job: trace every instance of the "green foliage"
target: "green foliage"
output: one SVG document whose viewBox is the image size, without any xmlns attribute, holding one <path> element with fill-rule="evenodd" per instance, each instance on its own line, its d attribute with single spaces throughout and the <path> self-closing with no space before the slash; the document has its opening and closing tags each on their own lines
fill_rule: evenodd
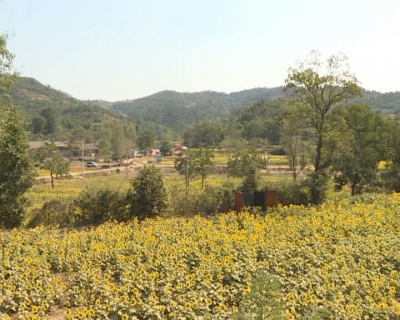
<svg viewBox="0 0 400 320">
<path fill-rule="evenodd" d="M 137 143 L 140 150 L 144 152 L 145 156 L 146 155 L 149 149 L 153 147 L 154 147 L 155 136 L 153 131 L 147 130 L 143 130 L 145 131 L 139 132 L 138 137 Z"/>
<path fill-rule="evenodd" d="M 194 151 L 194 156 L 193 163 L 195 172 L 201 177 L 202 181 L 202 189 L 204 186 L 204 181 L 214 170 L 214 164 L 213 157 L 214 159 L 214 154 L 212 150 L 207 148 L 201 148 Z"/>
<path fill-rule="evenodd" d="M 385 126 L 387 130 L 386 149 L 386 167 L 380 175 L 385 189 L 389 191 L 393 191 L 400 192 L 400 126 L 397 120 L 391 120 L 387 119 L 385 122 Z"/>
<path fill-rule="evenodd" d="M 164 156 L 170 156 L 172 153 L 172 143 L 168 141 L 165 140 L 161 142 L 161 145 L 159 149 L 161 154 Z"/>
<path fill-rule="evenodd" d="M 80 224 L 97 224 L 115 220 L 118 221 L 124 221 L 127 219 L 126 200 L 126 196 L 117 190 L 112 190 L 108 188 L 95 190 L 91 189 L 84 190 L 73 202 L 74 218 L 75 223 Z"/>
<path fill-rule="evenodd" d="M 56 132 L 56 121 L 55 116 L 54 109 L 50 107 L 46 107 L 48 108 L 44 108 L 40 113 L 40 116 L 44 118 L 45 120 L 45 124 L 43 129 L 43 133 L 48 136 L 51 136 L 55 134 Z"/>
<path fill-rule="evenodd" d="M 231 157 L 231 158 L 228 162 L 228 166 L 227 170 L 230 177 L 235 177 L 244 178 L 241 186 L 241 191 L 254 191 L 257 189 L 259 181 L 259 171 L 262 160 L 260 153 L 255 149 L 249 149 L 245 150 L 241 150 Z"/>
<path fill-rule="evenodd" d="M 372 112 L 369 106 L 363 105 L 356 105 L 352 104 L 343 110 L 336 109 L 340 111 L 340 116 L 344 118 L 346 122 L 346 130 L 342 132 L 343 140 L 347 139 L 347 145 L 338 156 L 334 157 L 333 166 L 333 170 L 337 172 L 335 176 L 336 188 L 339 189 L 350 182 L 352 196 L 362 188 L 372 185 L 377 178 L 377 171 L 380 161 L 385 160 L 385 152 L 387 148 L 387 140 L 386 127 L 381 116 Z"/>
<path fill-rule="evenodd" d="M 35 159 L 39 162 L 41 169 L 46 170 L 50 172 L 52 189 L 54 187 L 54 174 L 57 176 L 67 175 L 69 172 L 69 161 L 61 156 L 56 147 L 55 143 L 51 143 L 38 149 L 35 155 Z"/>
<path fill-rule="evenodd" d="M 13 55 L 7 50 L 6 45 L 7 36 L 1 34 L 0 39 L 0 139 L 0 225 L 9 228 L 15 227 L 21 224 L 24 218 L 26 201 L 24 194 L 32 185 L 36 174 L 32 157 L 28 149 L 28 145 L 24 128 L 24 124 L 21 117 L 9 98 L 5 93 L 11 86 L 16 76 L 12 68 L 12 63 Z"/>
<path fill-rule="evenodd" d="M 240 107 L 252 105 L 259 101 L 283 97 L 282 88 L 258 88 L 229 94 L 207 91 L 195 93 L 181 93 L 173 91 L 163 91 L 143 98 L 130 101 L 122 101 L 113 103 L 112 108 L 132 116 L 136 118 L 141 117 L 143 120 L 155 123 L 159 125 L 164 125 L 181 131 L 188 127 L 191 127 L 203 121 L 219 119 L 224 116 L 228 115 L 230 111 L 239 109 Z"/>
<path fill-rule="evenodd" d="M 269 141 L 270 143 L 279 144 L 280 140 L 280 125 L 279 120 L 284 111 L 283 100 L 270 100 L 266 101 L 259 101 L 249 107 L 239 109 L 234 113 L 237 117 L 236 122 L 243 128 L 242 135 L 246 140 L 250 140 L 260 138 Z"/>
<path fill-rule="evenodd" d="M 151 166 L 145 166 L 131 182 L 131 188 L 128 193 L 127 199 L 129 210 L 129 215 L 132 217 L 136 217 L 140 220 L 147 218 L 154 218 L 163 214 L 168 209 L 169 203 L 169 195 L 161 171 L 153 165 Z"/>
<path fill-rule="evenodd" d="M 205 121 L 196 125 L 191 129 L 189 130 L 187 134 L 183 139 L 188 142 L 191 146 L 196 148 L 217 146 L 221 142 L 223 138 L 223 134 L 221 124 L 216 121 Z"/>
<path fill-rule="evenodd" d="M 184 149 L 181 153 L 176 156 L 174 160 L 174 167 L 177 172 L 181 175 L 185 176 L 185 179 L 187 179 L 186 183 L 189 185 L 189 180 L 195 177 L 197 173 L 195 163 L 195 150 L 193 149 Z"/>
<path fill-rule="evenodd" d="M 99 152 L 99 157 L 105 159 L 109 160 L 111 155 L 111 149 L 109 143 L 103 139 L 101 139 L 98 144 Z"/>
<path fill-rule="evenodd" d="M 312 184 L 312 202 L 316 204 L 322 202 L 324 194 L 322 184 L 326 175 L 325 171 L 332 164 L 333 154 L 341 137 L 335 130 L 338 126 L 329 124 L 329 112 L 335 107 L 347 99 L 361 95 L 361 89 L 358 84 L 358 80 L 354 75 L 350 73 L 346 57 L 341 54 L 331 56 L 327 60 L 325 64 L 320 61 L 320 54 L 314 50 L 304 62 L 299 62 L 295 68 L 290 68 L 285 82 L 286 86 L 285 88 L 290 94 L 292 108 L 296 109 L 298 114 L 303 114 L 308 123 L 314 130 L 316 138 L 315 146 L 314 173 L 311 180 Z"/>
<path fill-rule="evenodd" d="M 40 226 L 66 227 L 74 224 L 74 216 L 72 208 L 71 203 L 57 199 L 52 199 L 47 201 L 43 204 L 41 208 L 36 208 L 31 212 L 29 222 L 28 220 L 27 227 L 32 228 Z"/>
<path fill-rule="evenodd" d="M 173 194 L 168 212 L 168 215 L 173 216 L 186 216 L 202 215 L 207 216 L 215 213 L 220 212 L 221 204 L 226 203 L 230 209 L 234 209 L 234 197 L 235 191 L 238 187 L 230 180 L 226 180 L 220 185 L 206 185 L 204 189 L 195 189 L 190 192 L 187 198 L 181 190 L 173 187 L 171 189 L 171 194 Z"/>
<path fill-rule="evenodd" d="M 260 320 L 281 319 L 285 318 L 281 315 L 285 312 L 285 305 L 283 302 L 274 300 L 279 296 L 280 286 L 281 288 L 279 281 L 273 276 L 266 274 L 259 274 L 251 279 L 251 291 L 244 296 L 240 304 L 239 311 L 232 315 L 232 320 Z"/>
<path fill-rule="evenodd" d="M 281 205 L 308 205 L 311 201 L 310 184 L 307 179 L 298 179 L 295 181 L 279 181 L 273 183 L 269 182 L 263 186 L 263 190 L 276 190 L 277 203 Z"/>
<path fill-rule="evenodd" d="M 275 147 L 268 152 L 272 155 L 287 155 L 287 154 L 284 148 L 282 147 Z"/>
</svg>

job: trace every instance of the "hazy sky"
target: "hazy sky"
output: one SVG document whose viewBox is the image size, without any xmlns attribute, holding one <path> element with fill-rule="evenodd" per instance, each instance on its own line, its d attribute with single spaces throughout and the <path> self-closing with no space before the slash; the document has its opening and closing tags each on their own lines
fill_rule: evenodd
<svg viewBox="0 0 400 320">
<path fill-rule="evenodd" d="M 187 92 L 210 90 L 228 93 L 258 87 L 272 87 L 283 85 L 289 67 L 295 66 L 296 60 L 304 60 L 311 50 L 319 50 L 323 58 L 342 51 L 348 57 L 351 70 L 358 78 L 364 88 L 383 92 L 400 91 L 400 0 L 392 0 L 218 0 L 0 0 L 0 33 L 6 32 L 13 35 L 8 44 L 9 50 L 16 55 L 14 66 L 25 76 L 33 77 L 45 84 L 68 93 L 79 99 L 101 99 L 112 101 L 138 98 L 164 90 Z"/>
</svg>

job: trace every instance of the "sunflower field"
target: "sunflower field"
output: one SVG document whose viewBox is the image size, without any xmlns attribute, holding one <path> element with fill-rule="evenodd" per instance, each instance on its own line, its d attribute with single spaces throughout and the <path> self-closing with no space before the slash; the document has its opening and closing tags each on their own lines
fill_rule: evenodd
<svg viewBox="0 0 400 320">
<path fill-rule="evenodd" d="M 188 219 L 174 217 L 121 224 L 109 223 L 93 228 L 66 230 L 50 230 L 43 228 L 1 231 L 0 270 L 0 319 L 400 319 L 400 195 L 377 195 L 341 202 L 328 202 L 317 208 L 292 206 L 275 208 L 264 215 L 256 215 L 244 212 L 223 214 L 210 218 L 195 217 Z"/>
</svg>

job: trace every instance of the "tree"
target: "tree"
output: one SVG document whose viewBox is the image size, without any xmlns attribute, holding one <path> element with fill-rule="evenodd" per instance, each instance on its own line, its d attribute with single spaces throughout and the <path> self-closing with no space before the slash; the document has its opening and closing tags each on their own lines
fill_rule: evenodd
<svg viewBox="0 0 400 320">
<path fill-rule="evenodd" d="M 0 35 L 0 141 L 0 225 L 10 228 L 19 226 L 23 220 L 25 213 L 26 200 L 24 194 L 32 185 L 36 175 L 32 156 L 28 149 L 28 145 L 24 128 L 24 123 L 20 115 L 5 92 L 10 89 L 18 75 L 13 71 L 12 64 L 13 56 L 6 47 L 7 39 L 7 35 Z"/>
<path fill-rule="evenodd" d="M 53 108 L 49 107 L 47 107 L 40 112 L 40 116 L 44 118 L 46 120 L 44 130 L 44 134 L 49 135 L 54 135 L 56 131 L 56 125 L 55 116 Z"/>
<path fill-rule="evenodd" d="M 385 130 L 381 116 L 374 113 L 369 106 L 353 104 L 342 110 L 338 109 L 334 111 L 340 112 L 340 117 L 345 119 L 347 127 L 346 131 L 341 134 L 348 139 L 346 150 L 337 155 L 333 160 L 333 170 L 338 173 L 335 176 L 336 188 L 341 189 L 345 184 L 350 183 L 351 189 L 351 195 L 356 195 L 356 187 L 369 185 L 376 180 L 377 171 L 379 162 L 385 158 L 385 152 L 386 146 L 384 142 L 388 140 L 385 136 Z"/>
<path fill-rule="evenodd" d="M 143 150 L 145 155 L 147 155 L 147 150 L 153 146 L 154 146 L 155 136 L 154 132 L 149 130 L 145 130 L 141 132 L 139 132 L 138 139 L 137 143 L 140 150 Z"/>
<path fill-rule="evenodd" d="M 34 117 L 31 122 L 31 129 L 34 134 L 44 134 L 46 125 L 46 120 L 45 118 L 41 116 L 36 116 L 38 117 Z"/>
<path fill-rule="evenodd" d="M 101 139 L 98 144 L 99 150 L 99 157 L 103 158 L 104 159 L 109 159 L 111 155 L 111 150 L 109 145 L 106 140 Z"/>
<path fill-rule="evenodd" d="M 167 210 L 169 205 L 168 192 L 167 188 L 160 170 L 153 165 L 149 166 L 145 166 L 131 182 L 131 188 L 128 193 L 127 200 L 128 203 L 130 216 L 136 217 L 140 220 L 147 218 L 154 218 L 162 214 Z"/>
<path fill-rule="evenodd" d="M 183 149 L 181 153 L 175 157 L 174 162 L 174 166 L 177 172 L 180 174 L 185 176 L 186 184 L 187 187 L 189 185 L 189 181 L 190 179 L 195 177 L 197 173 L 196 169 L 195 168 L 195 150 L 191 149 Z"/>
<path fill-rule="evenodd" d="M 241 150 L 236 153 L 228 162 L 228 176 L 235 177 L 243 178 L 242 185 L 241 187 L 242 191 L 254 191 L 257 189 L 259 181 L 259 171 L 262 158 L 259 152 L 255 149 L 249 149 L 247 150 Z"/>
<path fill-rule="evenodd" d="M 304 168 L 306 164 L 306 157 L 305 153 L 306 149 L 306 143 L 303 139 L 303 134 L 307 128 L 306 127 L 306 122 L 302 114 L 298 114 L 297 110 L 293 110 L 289 112 L 284 116 L 283 121 L 281 136 L 281 144 L 285 152 L 286 152 L 289 164 L 289 168 L 292 173 L 293 180 L 297 180 L 296 179 L 298 175 Z"/>
<path fill-rule="evenodd" d="M 69 170 L 69 161 L 63 158 L 58 152 L 55 143 L 50 143 L 52 144 L 45 145 L 38 149 L 36 156 L 36 160 L 40 163 L 40 168 L 50 172 L 51 180 L 51 185 L 54 189 L 54 174 L 57 176 L 65 174 L 68 174 Z"/>
<path fill-rule="evenodd" d="M 111 142 L 113 154 L 117 156 L 121 156 L 125 154 L 126 152 L 126 145 L 125 136 L 123 130 L 121 126 L 118 126 L 114 129 Z"/>
<path fill-rule="evenodd" d="M 164 140 L 161 142 L 160 149 L 160 153 L 164 156 L 170 156 L 172 152 L 172 143 L 166 140 Z"/>
<path fill-rule="evenodd" d="M 357 79 L 354 75 L 350 73 L 346 57 L 342 54 L 334 55 L 327 59 L 325 64 L 321 62 L 319 53 L 314 50 L 304 62 L 299 62 L 295 68 L 290 68 L 285 83 L 285 88 L 289 95 L 292 106 L 307 116 L 307 120 L 315 132 L 316 136 L 314 167 L 314 171 L 311 177 L 311 195 L 313 204 L 319 203 L 324 199 L 327 179 L 327 169 L 331 165 L 334 151 L 331 144 L 326 143 L 329 132 L 333 127 L 328 125 L 327 116 L 331 109 L 350 98 L 361 95 L 362 92 Z"/>
<path fill-rule="evenodd" d="M 214 156 L 213 152 L 211 149 L 205 148 L 200 148 L 200 149 L 194 151 L 194 157 L 193 161 L 194 169 L 197 174 L 201 176 L 202 182 L 202 190 L 204 186 L 204 180 L 213 172 L 214 164 L 213 160 Z"/>
<path fill-rule="evenodd" d="M 381 174 L 381 177 L 384 183 L 385 188 L 391 191 L 400 192 L 400 125 L 398 121 L 391 119 L 383 119 L 383 126 L 385 127 L 387 136 L 384 141 L 380 141 L 380 143 L 385 142 L 383 145 L 385 149 L 385 153 L 386 167 Z"/>
</svg>

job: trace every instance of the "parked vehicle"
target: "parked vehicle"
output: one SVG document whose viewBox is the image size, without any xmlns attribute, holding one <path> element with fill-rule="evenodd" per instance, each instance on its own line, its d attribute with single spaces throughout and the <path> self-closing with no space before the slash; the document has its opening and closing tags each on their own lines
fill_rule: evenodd
<svg viewBox="0 0 400 320">
<path fill-rule="evenodd" d="M 97 167 L 97 164 L 94 162 L 86 162 L 86 167 Z"/>
</svg>

